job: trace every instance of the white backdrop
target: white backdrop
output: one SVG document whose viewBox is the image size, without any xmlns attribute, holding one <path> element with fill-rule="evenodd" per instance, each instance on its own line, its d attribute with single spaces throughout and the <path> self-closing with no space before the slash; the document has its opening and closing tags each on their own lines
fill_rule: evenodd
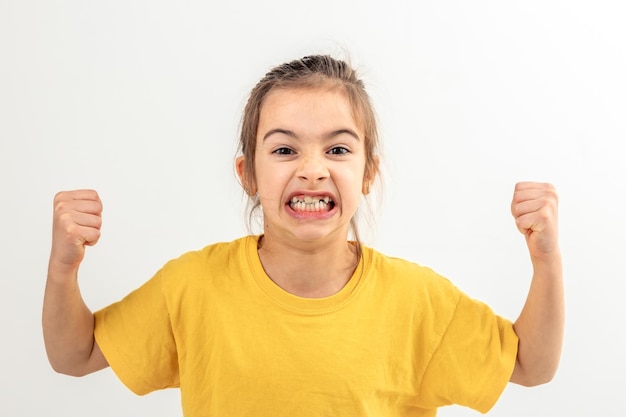
<svg viewBox="0 0 626 417">
<path fill-rule="evenodd" d="M 89 306 L 97 310 L 145 282 L 166 260 L 213 242 L 233 239 L 246 233 L 243 199 L 233 169 L 239 118 L 249 90 L 270 66 L 311 53 L 347 54 L 364 77 L 379 114 L 383 144 L 384 194 L 367 242 L 384 252 L 431 266 L 502 315 L 514 319 L 522 307 L 531 273 L 525 246 L 508 211 L 514 183 L 523 179 L 554 182 L 561 196 L 561 234 L 567 286 L 567 329 L 560 371 L 550 384 L 530 389 L 509 385 L 490 416 L 625 416 L 623 399 L 626 341 L 623 330 L 626 313 L 622 281 L 626 278 L 623 143 L 626 138 L 626 40 L 625 7 L 618 1 L 391 1 L 321 0 L 306 3 L 283 0 L 209 2 L 205 1 L 0 1 L 0 416 L 181 416 L 177 389 L 136 398 L 108 370 L 78 379 L 55 374 L 48 365 L 42 341 L 40 315 L 50 241 L 52 198 L 58 190 L 87 187 L 99 190 L 105 206 L 103 236 L 98 246 L 89 249 L 81 274 L 82 292 Z M 440 416 L 473 416 L 478 413 L 459 407 L 442 408 Z"/>
</svg>

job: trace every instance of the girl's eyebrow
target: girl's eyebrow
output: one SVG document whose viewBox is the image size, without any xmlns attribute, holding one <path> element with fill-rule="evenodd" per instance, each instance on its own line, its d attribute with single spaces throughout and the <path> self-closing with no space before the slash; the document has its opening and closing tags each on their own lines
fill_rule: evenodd
<svg viewBox="0 0 626 417">
<path fill-rule="evenodd" d="M 274 129 L 272 129 L 267 132 L 263 137 L 263 141 L 273 134 L 283 134 L 294 138 L 297 139 L 297 135 L 293 132 L 289 130 L 278 128 Z"/>
<path fill-rule="evenodd" d="M 327 133 L 323 135 L 324 139 L 330 139 L 343 134 L 347 134 L 351 136 L 358 141 L 361 140 L 358 134 L 354 130 L 347 128 L 342 129 L 334 130 Z M 286 135 L 295 139 L 299 139 L 295 132 L 285 129 L 279 128 L 268 130 L 263 137 L 263 141 L 273 134 L 282 134 Z"/>
</svg>

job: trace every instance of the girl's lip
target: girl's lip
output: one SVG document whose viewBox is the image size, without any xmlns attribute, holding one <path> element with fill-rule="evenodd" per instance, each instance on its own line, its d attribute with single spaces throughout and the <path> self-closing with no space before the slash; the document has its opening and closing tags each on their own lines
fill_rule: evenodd
<svg viewBox="0 0 626 417">
<path fill-rule="evenodd" d="M 335 197 L 332 193 L 324 191 L 300 190 L 289 194 L 287 199 L 286 204 L 290 203 L 293 197 L 302 197 L 306 196 L 313 197 L 328 197 L 336 204 L 337 201 Z"/>
<path fill-rule="evenodd" d="M 336 213 L 338 209 L 335 204 L 329 211 L 297 211 L 293 210 L 289 204 L 285 204 L 285 209 L 288 214 L 292 217 L 296 219 L 306 220 L 307 219 L 313 220 L 314 219 L 318 220 L 322 220 L 330 218 Z"/>
</svg>

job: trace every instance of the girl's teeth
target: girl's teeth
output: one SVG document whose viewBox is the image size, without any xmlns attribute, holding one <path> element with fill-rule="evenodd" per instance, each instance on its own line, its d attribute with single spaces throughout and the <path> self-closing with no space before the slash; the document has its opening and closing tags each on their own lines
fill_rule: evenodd
<svg viewBox="0 0 626 417">
<path fill-rule="evenodd" d="M 318 197 L 305 196 L 301 199 L 294 196 L 290 201 L 290 204 L 293 209 L 297 211 L 305 211 L 309 212 L 314 211 L 325 211 L 328 209 L 327 207 L 331 200 L 328 196 L 322 197 L 324 198 Z"/>
</svg>

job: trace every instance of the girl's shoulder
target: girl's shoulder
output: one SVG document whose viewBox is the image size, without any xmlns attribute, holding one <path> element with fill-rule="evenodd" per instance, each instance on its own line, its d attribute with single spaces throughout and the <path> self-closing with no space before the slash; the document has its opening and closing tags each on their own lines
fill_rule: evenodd
<svg viewBox="0 0 626 417">
<path fill-rule="evenodd" d="M 166 265 L 172 265 L 176 266 L 182 264 L 204 262 L 210 261 L 213 262 L 220 262 L 226 257 L 239 256 L 243 256 L 251 245 L 256 245 L 259 236 L 247 235 L 230 241 L 220 241 L 209 244 L 199 249 L 188 251 L 168 261 Z"/>
<path fill-rule="evenodd" d="M 422 294 L 432 294 L 441 293 L 450 296 L 456 297 L 459 291 L 449 279 L 441 275 L 433 269 L 429 267 L 410 260 L 385 254 L 373 248 L 364 248 L 364 257 L 366 264 L 369 264 L 368 273 L 377 281 L 383 285 L 406 288 L 409 291 L 416 291 Z"/>
<path fill-rule="evenodd" d="M 247 263 L 247 259 L 250 251 L 256 244 L 258 237 L 249 235 L 238 238 L 231 241 L 221 241 L 209 244 L 199 249 L 193 250 L 183 253 L 177 257 L 171 259 L 164 264 L 159 273 L 165 277 L 180 277 L 181 275 L 192 276 L 201 276 L 205 275 L 207 271 L 219 272 L 228 266 L 233 264 L 240 265 Z"/>
</svg>

